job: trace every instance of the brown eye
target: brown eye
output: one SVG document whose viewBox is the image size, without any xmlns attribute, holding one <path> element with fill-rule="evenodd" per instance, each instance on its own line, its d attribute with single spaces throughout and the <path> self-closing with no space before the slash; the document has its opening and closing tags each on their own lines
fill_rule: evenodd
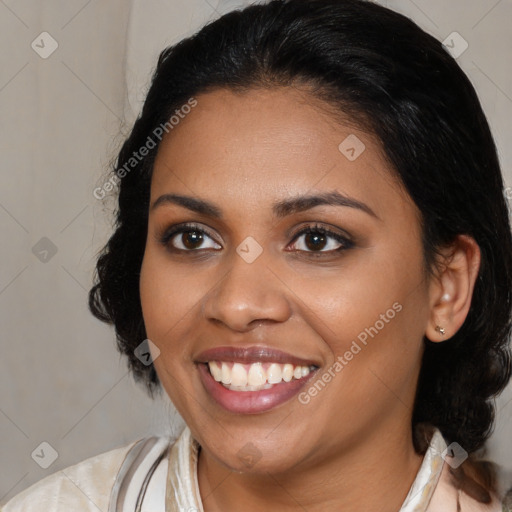
<svg viewBox="0 0 512 512">
<path fill-rule="evenodd" d="M 195 231 L 184 231 L 181 235 L 181 240 L 184 246 L 188 249 L 196 249 L 200 246 L 203 241 L 203 236 L 201 232 Z"/>
<path fill-rule="evenodd" d="M 320 250 L 324 248 L 327 242 L 327 237 L 323 234 L 312 232 L 314 233 L 309 233 L 305 234 L 305 243 L 308 248 L 313 251 Z"/>
<path fill-rule="evenodd" d="M 174 226 L 167 230 L 160 240 L 163 245 L 174 251 L 190 252 L 208 249 L 220 249 L 221 247 L 208 232 L 194 224 L 186 225 L 181 224 L 181 225 Z"/>
<path fill-rule="evenodd" d="M 309 226 L 297 234 L 292 245 L 294 249 L 300 252 L 311 253 L 320 253 L 325 254 L 341 252 L 354 246 L 354 244 L 349 238 L 345 237 L 340 234 L 320 226 Z"/>
</svg>

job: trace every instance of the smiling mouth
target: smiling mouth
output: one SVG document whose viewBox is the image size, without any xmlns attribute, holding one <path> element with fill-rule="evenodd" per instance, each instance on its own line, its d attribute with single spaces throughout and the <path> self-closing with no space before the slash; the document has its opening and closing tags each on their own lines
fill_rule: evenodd
<svg viewBox="0 0 512 512">
<path fill-rule="evenodd" d="M 203 387 L 209 397 L 226 411 L 236 414 L 255 414 L 264 413 L 290 401 L 319 370 L 321 364 L 318 358 L 301 357 L 267 346 L 256 345 L 247 347 L 227 346 L 217 346 L 204 351 L 192 358 L 197 366 Z"/>
<path fill-rule="evenodd" d="M 288 363 L 266 362 L 257 362 L 250 364 L 228 361 L 208 361 L 206 364 L 210 374 L 215 381 L 223 385 L 227 390 L 244 392 L 253 391 L 257 391 L 269 389 L 283 382 L 287 383 L 293 380 L 299 380 L 305 378 L 313 371 L 318 368 L 314 365 L 307 366 Z"/>
</svg>

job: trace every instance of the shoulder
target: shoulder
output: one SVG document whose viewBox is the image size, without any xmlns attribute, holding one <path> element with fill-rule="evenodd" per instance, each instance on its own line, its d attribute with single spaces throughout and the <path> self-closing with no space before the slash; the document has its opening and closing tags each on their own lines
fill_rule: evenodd
<svg viewBox="0 0 512 512">
<path fill-rule="evenodd" d="M 485 461 L 476 461 L 468 459 L 459 467 L 455 468 L 445 463 L 441 472 L 439 482 L 428 507 L 428 512 L 446 512 L 447 503 L 453 504 L 453 510 L 464 512 L 511 512 L 512 508 L 509 502 L 509 487 L 512 483 L 510 474 L 495 464 Z"/>
<path fill-rule="evenodd" d="M 120 469 L 126 459 L 145 440 L 138 440 L 129 444 L 95 456 L 48 476 L 17 495 L 1 508 L 1 512 L 62 512 L 76 511 L 107 512 L 109 505 L 110 496 Z"/>
</svg>

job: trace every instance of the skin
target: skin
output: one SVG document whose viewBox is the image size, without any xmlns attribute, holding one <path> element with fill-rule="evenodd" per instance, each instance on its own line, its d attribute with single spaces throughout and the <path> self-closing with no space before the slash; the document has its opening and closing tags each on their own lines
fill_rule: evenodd
<svg viewBox="0 0 512 512">
<path fill-rule="evenodd" d="M 141 300 L 147 335 L 161 350 L 154 363 L 161 383 L 201 446 L 198 465 L 198 480 L 205 511 L 247 510 L 322 511 L 399 510 L 422 462 L 422 456 L 414 452 L 410 423 L 423 350 L 423 335 L 436 342 L 453 336 L 466 317 L 479 264 L 479 249 L 472 239 L 460 236 L 452 246 L 444 249 L 436 278 L 429 278 L 424 269 L 419 211 L 396 181 L 377 141 L 370 135 L 336 119 L 327 107 L 306 92 L 286 87 L 235 93 L 222 89 L 197 96 L 198 105 L 162 140 L 154 167 L 150 205 L 163 194 L 180 194 L 211 201 L 222 210 L 222 220 L 168 202 L 149 211 L 147 243 L 140 278 Z M 267 345 L 315 362 L 320 377 L 367 327 L 373 326 L 397 302 L 403 307 L 322 390 L 305 405 L 294 398 L 270 411 L 247 415 L 228 412 L 215 403 L 203 387 L 194 361 L 199 353 L 211 347 Z M 366 204 L 376 216 L 354 207 L 323 205 L 277 218 L 271 213 L 274 202 L 300 195 L 336 191 Z M 310 235 L 295 236 L 305 225 L 318 224 L 351 238 L 353 246 L 336 253 L 340 243 L 328 236 L 318 249 L 307 245 Z M 177 234 L 166 246 L 159 240 L 169 226 L 192 221 L 210 232 L 192 249 L 188 232 Z M 367 147 L 354 161 L 349 161 L 337 147 L 350 134 L 356 135 Z M 248 264 L 235 250 L 250 235 L 264 250 L 254 262 Z M 249 469 L 240 457 L 249 441 L 255 448 L 259 460 Z M 435 330 L 436 324 L 445 327 L 445 336 Z"/>
</svg>

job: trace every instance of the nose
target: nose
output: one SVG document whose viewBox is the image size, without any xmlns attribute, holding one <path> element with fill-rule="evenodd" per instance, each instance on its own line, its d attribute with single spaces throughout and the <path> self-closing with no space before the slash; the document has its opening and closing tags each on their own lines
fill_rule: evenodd
<svg viewBox="0 0 512 512">
<path fill-rule="evenodd" d="M 286 284 L 278 277 L 265 258 L 261 256 L 251 263 L 248 263 L 235 252 L 230 260 L 228 269 L 206 296 L 203 303 L 203 315 L 210 321 L 223 324 L 232 330 L 242 332 L 251 330 L 261 322 L 284 322 L 290 318 L 292 310 L 289 303 Z"/>
</svg>

